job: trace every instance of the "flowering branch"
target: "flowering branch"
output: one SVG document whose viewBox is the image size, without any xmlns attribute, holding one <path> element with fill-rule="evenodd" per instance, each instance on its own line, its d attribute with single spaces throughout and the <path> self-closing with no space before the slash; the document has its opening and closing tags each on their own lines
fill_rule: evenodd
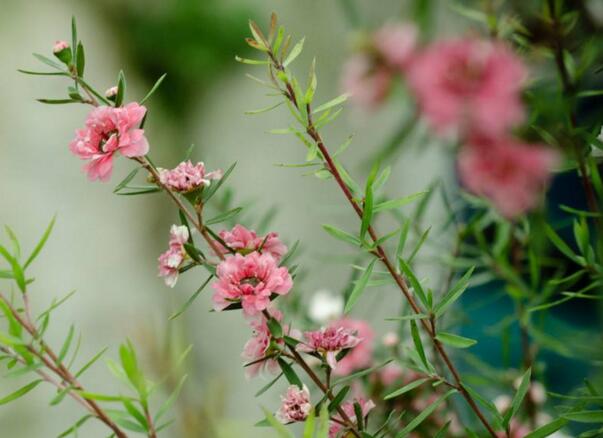
<svg viewBox="0 0 603 438">
<path fill-rule="evenodd" d="M 284 96 L 293 106 L 297 111 L 297 119 L 302 123 L 307 134 L 315 144 L 318 149 L 318 154 L 324 162 L 326 170 L 332 175 L 345 197 L 364 225 L 366 220 L 365 212 L 362 206 L 357 202 L 334 161 L 321 136 L 313 120 L 313 115 L 310 101 L 314 91 L 315 81 L 314 72 L 311 73 L 310 98 L 300 102 L 300 92 L 296 93 L 295 86 L 288 75 L 283 61 L 278 59 L 271 43 L 263 37 L 256 24 L 250 23 L 255 39 L 251 45 L 266 53 L 270 63 L 272 83 L 279 88 Z M 420 323 L 453 377 L 455 384 L 455 389 L 460 392 L 467 402 L 469 406 L 492 437 L 496 438 L 496 432 L 485 417 L 472 397 L 462 384 L 461 376 L 449 357 L 441 343 L 436 337 L 437 333 L 426 319 L 420 319 Z M 413 297 L 406 281 L 397 271 L 380 242 L 381 238 L 376 232 L 371 224 L 369 219 L 365 229 L 372 241 L 370 252 L 383 264 L 416 315 L 421 315 L 425 314 Z M 283 84 L 284 89 L 280 88 L 279 80 Z M 298 53 L 288 55 L 294 58 Z"/>
</svg>

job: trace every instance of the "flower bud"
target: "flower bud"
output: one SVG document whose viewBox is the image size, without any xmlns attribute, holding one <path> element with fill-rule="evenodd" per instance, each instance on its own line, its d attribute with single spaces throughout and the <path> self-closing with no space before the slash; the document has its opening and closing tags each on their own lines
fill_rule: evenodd
<svg viewBox="0 0 603 438">
<path fill-rule="evenodd" d="M 110 100 L 114 102 L 116 98 L 118 93 L 118 87 L 116 86 L 115 86 L 108 88 L 105 92 L 105 97 Z"/>
<path fill-rule="evenodd" d="M 71 49 L 69 45 L 66 41 L 58 40 L 53 47 L 53 54 L 62 62 L 66 65 L 70 64 L 72 60 L 72 56 Z"/>
<path fill-rule="evenodd" d="M 383 345 L 386 347 L 391 348 L 395 347 L 399 344 L 400 340 L 398 336 L 395 332 L 388 332 L 383 336 L 382 341 Z"/>
</svg>

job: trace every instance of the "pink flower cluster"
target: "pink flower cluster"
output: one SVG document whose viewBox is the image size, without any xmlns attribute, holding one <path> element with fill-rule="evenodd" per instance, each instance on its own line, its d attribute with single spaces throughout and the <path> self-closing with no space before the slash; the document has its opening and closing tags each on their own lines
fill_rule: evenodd
<svg viewBox="0 0 603 438">
<path fill-rule="evenodd" d="M 158 259 L 159 265 L 159 276 L 163 277 L 165 284 L 169 287 L 173 288 L 177 282 L 179 274 L 179 270 L 187 256 L 184 245 L 189 239 L 189 232 L 187 228 L 188 227 L 172 225 L 170 232 L 169 249 L 160 255 Z"/>
<path fill-rule="evenodd" d="M 238 253 L 228 257 L 218 265 L 217 270 L 218 281 L 213 284 L 215 292 L 213 297 L 214 309 L 218 311 L 222 310 L 234 303 L 241 303 L 245 315 L 252 316 L 268 308 L 272 294 L 284 295 L 288 293 L 292 287 L 292 279 L 286 267 L 278 267 L 277 262 L 270 254 L 261 254 L 256 251 L 244 256 Z"/>
<path fill-rule="evenodd" d="M 75 139 L 69 145 L 70 150 L 81 159 L 89 161 L 84 167 L 90 180 L 109 181 L 112 172 L 114 154 L 119 151 L 121 155 L 130 158 L 145 156 L 150 148 L 143 129 L 138 128 L 146 113 L 146 108 L 137 103 L 133 102 L 118 108 L 106 106 L 95 107 L 89 114 L 85 124 L 85 128 L 77 130 Z"/>
<path fill-rule="evenodd" d="M 248 229 L 241 225 L 236 224 L 231 231 L 224 230 L 219 233 L 220 238 L 224 241 L 229 248 L 243 255 L 256 251 L 271 255 L 277 263 L 287 251 L 287 248 L 280 240 L 277 233 L 273 232 L 268 233 L 266 236 L 262 237 L 257 236 L 256 232 Z M 227 254 L 228 250 L 224 246 L 220 245 L 223 254 Z"/>
<path fill-rule="evenodd" d="M 408 71 L 408 82 L 417 99 L 422 114 L 437 132 L 444 134 L 451 131 L 460 136 L 463 142 L 459 157 L 458 167 L 462 183 L 473 193 L 488 198 L 502 215 L 508 218 L 514 218 L 535 207 L 550 178 L 551 171 L 557 160 L 557 154 L 546 146 L 524 144 L 514 139 L 508 132 L 524 120 L 524 111 L 521 100 L 521 89 L 527 77 L 527 70 L 520 59 L 504 44 L 471 39 L 462 39 L 437 43 L 428 48 L 414 60 Z"/>
<path fill-rule="evenodd" d="M 317 353 L 324 357 L 331 369 L 337 370 L 337 355 L 344 350 L 356 347 L 363 340 L 357 337 L 355 331 L 344 327 L 333 324 L 327 327 L 317 331 L 309 331 L 304 333 L 305 342 L 301 343 L 297 346 L 297 350 L 309 353 Z"/>
<path fill-rule="evenodd" d="M 173 191 L 186 193 L 196 190 L 201 187 L 209 186 L 212 180 L 217 180 L 222 178 L 223 174 L 221 170 L 206 172 L 205 166 L 203 162 L 199 162 L 195 165 L 189 160 L 180 163 L 177 167 L 171 170 L 162 169 L 158 169 L 161 183 Z"/>
<path fill-rule="evenodd" d="M 304 385 L 301 389 L 295 385 L 288 386 L 288 388 L 284 396 L 281 397 L 281 406 L 276 414 L 276 418 L 281 422 L 285 424 L 295 422 L 300 422 L 305 420 L 313 407 L 310 401 L 310 394 L 308 388 Z"/>
<path fill-rule="evenodd" d="M 356 417 L 354 406 L 354 402 L 358 403 L 361 411 L 364 418 L 368 415 L 371 410 L 375 408 L 375 404 L 371 399 L 367 400 L 363 398 L 359 398 L 355 400 L 347 402 L 341 405 L 341 407 L 347 416 L 355 423 L 359 422 Z M 332 421 L 329 430 L 329 438 L 340 438 L 340 432 L 344 431 L 344 426 L 342 426 L 343 419 L 338 415 L 333 417 L 336 421 Z"/>
</svg>

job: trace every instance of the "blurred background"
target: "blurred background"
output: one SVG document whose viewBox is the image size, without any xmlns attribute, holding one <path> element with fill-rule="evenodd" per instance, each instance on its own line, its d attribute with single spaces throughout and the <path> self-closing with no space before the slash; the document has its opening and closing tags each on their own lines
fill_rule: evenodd
<svg viewBox="0 0 603 438">
<path fill-rule="evenodd" d="M 339 290 L 347 285 L 349 271 L 334 255 L 346 248 L 326 238 L 321 223 L 335 223 L 344 226 L 354 223 L 334 185 L 302 175 L 299 170 L 276 167 L 274 163 L 302 162 L 306 152 L 294 139 L 265 132 L 289 124 L 289 112 L 276 111 L 258 116 L 245 116 L 244 111 L 269 105 L 263 89 L 244 76 L 251 69 L 234 61 L 235 55 L 248 53 L 243 40 L 248 34 L 248 17 L 266 25 L 273 10 L 295 37 L 306 36 L 306 49 L 299 62 L 302 69 L 316 56 L 319 76 L 318 99 L 326 100 L 340 93 L 340 70 L 353 40 L 351 22 L 340 1 L 308 0 L 301 2 L 270 0 L 108 0 L 87 1 L 3 0 L 0 18 L 0 98 L 6 103 L 0 107 L 0 196 L 5 207 L 0 211 L 0 223 L 10 225 L 22 237 L 24 248 L 32 247 L 54 214 L 58 224 L 34 271 L 37 280 L 33 292 L 34 309 L 41 310 L 54 298 L 77 288 L 77 294 L 63 306 L 49 333 L 60 341 L 73 322 L 82 335 L 81 357 L 90 357 L 105 346 L 112 346 L 106 357 L 117 357 L 116 346 L 128 336 L 140 347 L 148 370 L 161 371 L 166 360 L 165 345 L 169 336 L 176 350 L 194 344 L 188 363 L 189 382 L 183 397 L 190 408 L 184 427 L 182 420 L 164 436 L 263 437 L 271 432 L 251 426 L 262 417 L 259 401 L 252 395 L 269 380 L 246 381 L 239 357 L 250 330 L 238 314 L 210 314 L 209 288 L 179 320 L 169 324 L 167 318 L 198 286 L 204 274 L 184 275 L 174 290 L 166 288 L 156 272 L 156 257 L 166 248 L 168 227 L 179 219 L 164 196 L 119 197 L 112 194 L 113 185 L 128 173 L 131 164 L 119 159 L 111 184 L 89 183 L 80 169 L 81 163 L 66 148 L 76 128 L 83 124 L 88 109 L 79 105 L 47 106 L 37 103 L 34 98 L 64 95 L 65 81 L 20 75 L 15 69 L 39 67 L 31 52 L 50 54 L 54 40 L 70 38 L 70 16 L 77 16 L 79 35 L 86 47 L 88 80 L 101 90 L 113 85 L 120 67 L 128 77 L 128 100 L 140 99 L 164 71 L 168 77 L 148 105 L 150 113 L 146 126 L 154 161 L 165 167 L 175 166 L 191 143 L 196 145 L 193 159 L 205 161 L 209 168 L 226 168 L 234 161 L 239 162 L 229 184 L 236 188 L 235 199 L 245 204 L 251 222 L 274 212 L 271 227 L 289 244 L 300 238 L 304 249 L 299 261 L 310 273 L 296 290 L 306 300 L 318 289 Z M 351 170 L 365 174 L 366 161 L 408 115 L 408 110 L 395 102 L 371 113 L 349 110 L 327 132 L 335 147 L 351 133 L 357 134 L 347 158 Z M 1 435 L 32 438 L 55 436 L 78 418 L 79 410 L 69 401 L 51 409 L 46 406 L 53 390 L 40 387 L 27 398 L 0 410 Z M 405 162 L 398 163 L 389 186 L 390 193 L 409 194 L 422 189 L 436 176 L 450 172 L 443 155 L 424 145 L 415 147 Z M 366 25 L 377 27 L 388 19 L 403 18 L 405 11 L 400 1 L 365 2 L 358 11 Z M 112 387 L 114 379 L 99 362 L 90 373 L 85 384 L 98 390 Z M 399 304 L 396 292 L 376 289 L 380 301 L 369 309 L 377 322 L 393 300 Z M 278 390 L 260 400 L 264 406 L 276 406 Z M 88 425 L 91 436 L 101 436 L 101 429 Z M 11 382 L 1 381 L 0 392 L 8 392 Z M 219 420 L 210 424 L 208 415 Z"/>
<path fill-rule="evenodd" d="M 260 406 L 277 407 L 279 391 L 271 391 L 257 400 L 254 395 L 269 379 L 246 380 L 239 355 L 251 331 L 237 313 L 212 314 L 209 288 L 177 321 L 167 321 L 205 278 L 204 273 L 184 275 L 173 290 L 166 287 L 157 275 L 157 257 L 166 247 L 169 227 L 179 219 L 165 196 L 119 197 L 112 193 L 113 186 L 130 172 L 131 163 L 118 159 L 112 183 L 88 183 L 79 162 L 66 148 L 76 128 L 82 125 L 89 109 L 79 105 L 45 106 L 34 99 L 63 97 L 66 84 L 62 79 L 21 76 L 16 68 L 36 69 L 38 65 L 31 52 L 50 54 L 55 40 L 69 40 L 71 15 L 77 16 L 79 35 L 86 48 L 87 79 L 101 91 L 115 84 L 118 70 L 123 69 L 128 80 L 128 100 L 140 100 L 163 72 L 168 76 L 150 102 L 146 127 L 153 159 L 160 167 L 175 167 L 191 144 L 196 144 L 192 158 L 206 163 L 209 169 L 226 169 L 236 160 L 238 164 L 229 181 L 235 203 L 246 206 L 241 222 L 260 231 L 275 230 L 286 243 L 303 242 L 299 263 L 306 273 L 293 291 L 306 304 L 317 290 L 343 291 L 350 285 L 348 248 L 325 236 L 321 223 L 350 228 L 356 224 L 335 185 L 302 174 L 303 170 L 279 167 L 274 164 L 304 162 L 305 150 L 294 138 L 267 134 L 268 129 L 287 127 L 291 115 L 282 109 L 255 117 L 243 113 L 272 103 L 262 88 L 245 77 L 245 73 L 262 74 L 234 61 L 235 56 L 249 53 L 243 39 L 248 35 L 247 19 L 252 18 L 265 27 L 273 10 L 294 37 L 306 36 L 305 50 L 298 63 L 298 75 L 305 78 L 305 68 L 316 55 L 319 84 L 317 94 L 319 103 L 341 93 L 341 67 L 358 41 L 359 29 L 372 30 L 391 20 L 409 20 L 418 15 L 417 7 L 429 8 L 426 26 L 437 31 L 438 36 L 468 32 L 468 21 L 450 11 L 445 2 L 385 0 L 353 2 L 349 0 L 92 0 L 2 0 L 0 23 L 0 111 L 0 223 L 10 225 L 22 238 L 22 247 L 31 249 L 54 214 L 58 215 L 55 230 L 34 270 L 36 281 L 32 290 L 34 309 L 40 310 L 75 288 L 78 293 L 62 307 L 50 329 L 50 338 L 61 340 L 73 322 L 82 336 L 81 357 L 90 357 L 108 345 L 107 357 L 117 357 L 117 345 L 129 337 L 138 347 L 147 371 L 158 378 L 190 343 L 194 349 L 180 372 L 190 376 L 175 413 L 176 422 L 164 437 L 267 437 L 272 432 L 252 427 L 262 416 Z M 333 148 L 353 133 L 355 139 L 344 160 L 349 169 L 362 181 L 376 155 L 404 144 L 404 156 L 394 161 L 386 194 L 399 197 L 423 190 L 437 177 L 453 190 L 455 186 L 451 151 L 434 147 L 424 125 L 412 119 L 413 106 L 405 101 L 403 89 L 393 91 L 399 95 L 372 111 L 349 106 L 325 134 Z M 79 418 L 79 410 L 69 401 L 48 409 L 53 390 L 40 387 L 23 400 L 0 409 L 0 437 L 44 438 L 56 435 Z M 400 306 L 399 292 L 380 286 L 364 296 L 354 315 L 374 321 L 378 340 L 389 328 L 382 319 Z M 98 363 L 83 382 L 91 391 L 120 391 L 104 365 Z M 444 208 L 438 199 L 430 204 L 425 223 L 442 223 Z M 437 279 L 444 274 L 441 264 L 424 263 L 420 274 Z M 86 437 L 104 436 L 102 427 L 89 424 Z M 12 382 L 0 380 L 0 393 L 10 392 Z M 589 16 L 602 18 L 595 0 Z M 444 233 L 438 250 L 449 244 Z"/>
</svg>

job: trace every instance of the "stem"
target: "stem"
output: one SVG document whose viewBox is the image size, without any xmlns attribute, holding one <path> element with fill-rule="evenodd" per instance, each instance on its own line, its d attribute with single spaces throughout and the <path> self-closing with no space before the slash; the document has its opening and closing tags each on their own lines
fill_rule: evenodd
<svg viewBox="0 0 603 438">
<path fill-rule="evenodd" d="M 307 103 L 306 110 L 308 117 L 306 127 L 306 133 L 316 144 L 325 163 L 327 169 L 332 175 L 349 203 L 361 220 L 363 216 L 363 209 L 355 199 L 349 188 L 344 181 L 312 120 L 311 106 Z M 465 399 L 471 408 L 492 437 L 496 438 L 496 433 L 471 396 L 463 387 L 461 378 L 459 373 L 441 344 L 435 337 L 436 333 L 432 328 L 429 322 L 424 319 L 420 319 L 420 324 L 431 339 L 437 352 L 446 365 L 453 377 L 455 383 L 455 387 Z M 408 302 L 414 313 L 418 314 L 423 313 L 414 298 L 405 280 L 397 271 L 381 245 L 376 245 L 372 252 L 383 264 Z M 286 88 L 283 92 L 284 96 L 299 110 L 299 106 L 292 87 L 289 81 L 285 79 L 284 84 Z M 280 71 L 285 70 L 283 65 L 277 61 L 273 53 L 269 50 L 268 55 L 272 61 L 274 68 Z M 368 232 L 373 242 L 377 242 L 379 237 L 373 227 L 369 224 Z"/>
<path fill-rule="evenodd" d="M 34 325 L 30 323 L 31 318 L 27 304 L 25 307 L 25 317 L 22 317 L 19 313 L 1 293 L 0 298 L 10 310 L 16 321 L 31 335 L 34 340 L 38 340 L 41 348 L 41 352 L 37 350 L 32 346 L 28 346 L 28 350 L 44 363 L 44 365 L 69 385 L 57 384 L 43 376 L 39 373 L 45 380 L 63 389 L 70 387 L 76 390 L 83 390 L 82 386 L 66 367 L 62 363 L 52 349 L 40 338 L 39 333 Z M 69 394 L 75 394 L 80 399 L 98 419 L 107 425 L 115 434 L 119 438 L 127 438 L 127 435 L 115 424 L 98 404 L 93 400 L 81 396 L 75 392 L 69 389 Z M 51 360 L 44 356 L 45 352 Z"/>
<path fill-rule="evenodd" d="M 157 438 L 157 434 L 153 422 L 152 417 L 149 411 L 147 404 L 145 403 L 143 408 L 148 428 L 148 438 Z"/>
</svg>

